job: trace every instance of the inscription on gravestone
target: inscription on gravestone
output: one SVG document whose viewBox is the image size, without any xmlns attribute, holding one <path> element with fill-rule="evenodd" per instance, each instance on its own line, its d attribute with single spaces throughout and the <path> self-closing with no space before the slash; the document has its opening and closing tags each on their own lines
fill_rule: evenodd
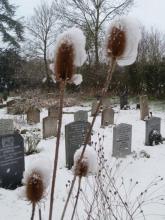
<svg viewBox="0 0 165 220">
<path fill-rule="evenodd" d="M 8 135 L 0 136 L 0 187 L 6 188 L 9 189 L 14 189 L 21 184 L 22 179 L 25 166 L 24 165 L 24 142 L 22 136 L 19 134 L 15 134 L 11 135 Z"/>
<path fill-rule="evenodd" d="M 81 110 L 74 113 L 74 121 L 86 121 L 87 123 L 88 119 L 88 112 L 86 111 Z"/>
<path fill-rule="evenodd" d="M 14 126 L 13 121 L 12 119 L 0 119 L 0 135 L 11 134 L 13 134 L 14 130 Z"/>
<path fill-rule="evenodd" d="M 73 159 L 75 151 L 79 148 L 80 148 L 83 143 L 85 139 L 85 136 L 90 126 L 90 124 L 89 122 L 77 121 L 78 122 L 73 122 L 65 126 L 65 138 L 66 156 L 66 165 L 70 170 L 73 165 Z"/>
<path fill-rule="evenodd" d="M 44 118 L 43 121 L 43 139 L 48 138 L 53 136 L 56 137 L 57 133 L 57 118 L 51 117 L 47 116 L 49 117 Z"/>
<path fill-rule="evenodd" d="M 147 120 L 146 121 L 146 126 L 145 141 L 145 145 L 149 146 L 150 145 L 149 140 L 149 135 L 151 131 L 156 130 L 160 133 L 161 122 L 161 118 L 157 117 L 152 117 Z"/>
<path fill-rule="evenodd" d="M 121 123 L 113 128 L 113 147 L 112 156 L 117 157 L 124 157 L 129 154 L 131 153 L 131 149 L 132 135 L 132 125 Z"/>
<path fill-rule="evenodd" d="M 114 124 L 114 110 L 111 108 L 106 108 L 108 109 L 104 109 L 102 112 L 101 122 L 101 126 L 107 126 L 111 124 Z"/>
</svg>

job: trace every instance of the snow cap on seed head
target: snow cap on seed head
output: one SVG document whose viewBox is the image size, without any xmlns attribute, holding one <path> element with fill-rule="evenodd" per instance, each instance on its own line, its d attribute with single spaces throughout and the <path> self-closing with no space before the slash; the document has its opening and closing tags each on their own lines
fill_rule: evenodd
<svg viewBox="0 0 165 220">
<path fill-rule="evenodd" d="M 106 57 L 112 59 L 116 59 L 117 65 L 122 66 L 129 65 L 135 62 L 137 56 L 138 48 L 138 44 L 141 38 L 140 26 L 137 20 L 134 19 L 130 17 L 120 17 L 112 22 L 109 26 L 106 35 L 105 45 L 105 49 Z"/>
</svg>

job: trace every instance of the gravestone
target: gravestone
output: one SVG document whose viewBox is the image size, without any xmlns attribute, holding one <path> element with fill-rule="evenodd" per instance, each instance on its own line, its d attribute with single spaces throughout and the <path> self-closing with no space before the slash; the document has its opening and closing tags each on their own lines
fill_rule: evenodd
<svg viewBox="0 0 165 220">
<path fill-rule="evenodd" d="M 6 188 L 9 189 L 14 189 L 21 184 L 22 179 L 24 170 L 25 169 L 24 160 L 24 143 L 23 139 L 21 135 L 14 133 L 16 134 L 6 135 L 0 136 L 0 187 Z"/>
<path fill-rule="evenodd" d="M 13 99 L 15 100 L 11 100 L 7 102 L 7 112 L 8 114 L 12 114 L 12 110 L 14 106 L 17 102 L 17 100 Z"/>
<path fill-rule="evenodd" d="M 0 135 L 13 134 L 14 132 L 14 127 L 13 120 L 11 119 L 0 119 Z"/>
<path fill-rule="evenodd" d="M 150 145 L 149 140 L 149 135 L 151 131 L 156 130 L 160 133 L 161 123 L 161 118 L 157 117 L 153 117 L 149 118 L 148 120 L 146 120 L 145 124 L 146 122 L 145 135 L 145 145 L 149 146 Z"/>
<path fill-rule="evenodd" d="M 140 119 L 143 120 L 148 116 L 149 116 L 149 110 L 148 103 L 148 99 L 147 95 L 142 95 L 144 96 L 140 96 Z"/>
<path fill-rule="evenodd" d="M 114 124 L 114 110 L 111 108 L 106 108 L 108 109 L 104 109 L 102 112 L 101 122 L 101 126 L 107 126 L 111 124 Z"/>
<path fill-rule="evenodd" d="M 50 137 L 54 137 L 52 136 L 56 137 L 57 133 L 57 118 L 51 117 L 47 116 L 49 117 L 44 118 L 43 121 L 43 139 L 49 138 Z"/>
<path fill-rule="evenodd" d="M 48 115 L 49 117 L 53 117 L 58 119 L 59 113 L 59 107 L 55 106 L 50 106 L 48 109 Z"/>
<path fill-rule="evenodd" d="M 91 116 L 94 116 L 95 113 L 99 102 L 99 100 L 95 100 L 94 102 L 93 100 L 91 112 Z M 99 113 L 99 112 L 98 111 L 98 113 Z"/>
<path fill-rule="evenodd" d="M 75 122 L 73 122 L 65 126 L 65 138 L 66 156 L 66 167 L 70 169 L 73 165 L 73 159 L 75 151 L 80 148 L 83 143 L 85 139 L 86 134 L 90 126 L 90 124 L 89 122 L 77 121 Z"/>
<path fill-rule="evenodd" d="M 120 96 L 120 107 L 121 111 L 122 109 L 126 109 L 128 104 L 128 95 L 126 94 L 124 94 Z"/>
<path fill-rule="evenodd" d="M 121 123 L 113 128 L 113 147 L 112 156 L 117 157 L 125 157 L 127 155 L 131 154 L 131 150 L 132 134 L 132 125 L 127 124 L 123 123 Z"/>
<path fill-rule="evenodd" d="M 105 109 L 110 107 L 111 105 L 110 99 L 108 98 L 103 98 L 102 101 L 102 108 Z"/>
<path fill-rule="evenodd" d="M 40 121 L 40 110 L 37 108 L 31 107 L 27 112 L 27 123 L 29 124 L 33 124 L 41 122 Z"/>
<path fill-rule="evenodd" d="M 88 120 L 88 112 L 86 111 L 80 110 L 74 113 L 74 121 L 83 121 L 87 122 Z"/>
</svg>

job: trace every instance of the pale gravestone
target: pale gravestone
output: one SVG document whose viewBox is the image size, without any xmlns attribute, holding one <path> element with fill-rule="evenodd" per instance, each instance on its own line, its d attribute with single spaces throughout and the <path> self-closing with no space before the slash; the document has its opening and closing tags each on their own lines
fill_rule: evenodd
<svg viewBox="0 0 165 220">
<path fill-rule="evenodd" d="M 14 132 L 14 127 L 13 120 L 11 119 L 0 119 L 0 135 L 13 134 Z"/>
<path fill-rule="evenodd" d="M 77 121 L 78 122 L 73 122 L 65 126 L 65 138 L 66 156 L 66 167 L 70 169 L 73 165 L 73 159 L 75 151 L 80 148 L 83 143 L 84 143 L 86 135 L 90 126 L 90 124 L 89 122 Z"/>
<path fill-rule="evenodd" d="M 51 137 L 56 137 L 57 135 L 57 118 L 51 117 L 47 116 L 49 117 L 44 118 L 43 121 L 43 139 L 45 139 Z"/>
<path fill-rule="evenodd" d="M 27 112 L 27 123 L 29 124 L 33 124 L 41 122 L 40 121 L 40 110 L 37 108 L 29 108 L 29 110 Z"/>
<path fill-rule="evenodd" d="M 91 116 L 95 116 L 94 115 L 96 112 L 97 107 L 99 103 L 99 100 L 95 100 L 94 102 L 93 100 L 91 112 Z"/>
<path fill-rule="evenodd" d="M 105 109 L 110 107 L 111 105 L 110 99 L 108 98 L 103 98 L 102 101 L 102 108 Z"/>
<path fill-rule="evenodd" d="M 59 107 L 55 106 L 50 106 L 48 109 L 48 115 L 49 117 L 53 117 L 58 119 L 59 115 Z"/>
<path fill-rule="evenodd" d="M 74 113 L 74 121 L 83 121 L 87 122 L 88 120 L 88 112 L 86 111 L 80 110 Z"/>
<path fill-rule="evenodd" d="M 145 139 L 145 145 L 149 146 L 150 145 L 149 138 L 150 132 L 154 131 L 152 130 L 157 130 L 160 134 L 161 122 L 161 118 L 157 117 L 153 117 L 149 118 L 147 121 L 146 119 L 146 124 Z"/>
<path fill-rule="evenodd" d="M 140 119 L 143 120 L 148 116 L 149 116 L 149 110 L 148 103 L 148 99 L 147 95 L 142 95 L 144 96 L 140 96 Z"/>
<path fill-rule="evenodd" d="M 111 108 L 106 108 L 108 109 L 104 109 L 102 112 L 101 122 L 101 126 L 107 126 L 111 124 L 114 124 L 114 110 Z"/>
<path fill-rule="evenodd" d="M 131 150 L 132 134 L 132 125 L 127 124 L 123 123 L 121 123 L 113 128 L 113 147 L 112 156 L 117 157 L 125 157 L 127 155 L 131 154 Z"/>
<path fill-rule="evenodd" d="M 21 185 L 23 174 L 25 168 L 24 161 L 24 143 L 23 139 L 21 135 L 14 133 L 16 134 L 0 136 L 0 187 L 11 189 L 15 189 L 17 186 Z"/>
</svg>

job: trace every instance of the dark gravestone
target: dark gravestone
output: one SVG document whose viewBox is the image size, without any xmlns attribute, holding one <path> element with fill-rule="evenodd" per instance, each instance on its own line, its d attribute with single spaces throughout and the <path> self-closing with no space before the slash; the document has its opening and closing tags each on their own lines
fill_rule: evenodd
<svg viewBox="0 0 165 220">
<path fill-rule="evenodd" d="M 34 108 L 33 107 L 29 108 L 29 110 L 27 112 L 27 123 L 29 124 L 33 124 L 41 122 L 40 121 L 40 110 L 38 108 Z"/>
<path fill-rule="evenodd" d="M 0 187 L 6 188 L 9 189 L 14 189 L 21 184 L 22 179 L 25 166 L 24 165 L 24 142 L 22 136 L 19 134 L 11 134 L 13 135 L 8 135 L 0 136 Z"/>
<path fill-rule="evenodd" d="M 58 119 L 59 115 L 59 107 L 55 106 L 50 106 L 48 109 L 48 115 L 49 117 L 53 117 Z"/>
<path fill-rule="evenodd" d="M 157 117 L 152 117 L 147 120 L 146 121 L 146 129 L 145 133 L 146 131 L 145 136 L 145 145 L 149 146 L 150 145 L 149 138 L 150 132 L 153 132 L 151 131 L 156 130 L 160 133 L 161 122 L 161 118 Z"/>
<path fill-rule="evenodd" d="M 131 154 L 131 150 L 132 134 L 132 125 L 121 123 L 113 128 L 113 147 L 112 156 L 117 157 L 125 157 L 127 155 Z"/>
<path fill-rule="evenodd" d="M 144 96 L 140 96 L 140 119 L 143 120 L 148 116 L 149 116 L 149 110 L 148 103 L 148 99 L 147 95 L 142 95 Z"/>
<path fill-rule="evenodd" d="M 43 121 L 43 139 L 49 138 L 50 137 L 54 137 L 52 136 L 56 137 L 57 133 L 57 118 L 51 117 L 47 116 L 49 117 L 44 118 Z"/>
<path fill-rule="evenodd" d="M 88 120 L 88 112 L 86 111 L 81 110 L 74 113 L 74 121 L 83 121 L 87 122 Z"/>
<path fill-rule="evenodd" d="M 111 124 L 114 124 L 114 110 L 111 108 L 106 108 L 108 109 L 104 109 L 102 112 L 101 122 L 101 126 L 107 126 Z"/>
<path fill-rule="evenodd" d="M 128 101 L 128 95 L 126 94 L 124 94 L 120 96 L 120 109 L 127 109 Z"/>
<path fill-rule="evenodd" d="M 86 134 L 87 133 L 90 126 L 90 124 L 89 122 L 77 121 L 78 122 L 73 122 L 65 126 L 65 138 L 66 156 L 66 167 L 70 169 L 73 165 L 73 159 L 75 151 L 81 147 L 81 146 L 84 142 Z"/>
<path fill-rule="evenodd" d="M 0 135 L 13 134 L 14 132 L 14 127 L 13 120 L 11 119 L 0 119 Z"/>
</svg>

